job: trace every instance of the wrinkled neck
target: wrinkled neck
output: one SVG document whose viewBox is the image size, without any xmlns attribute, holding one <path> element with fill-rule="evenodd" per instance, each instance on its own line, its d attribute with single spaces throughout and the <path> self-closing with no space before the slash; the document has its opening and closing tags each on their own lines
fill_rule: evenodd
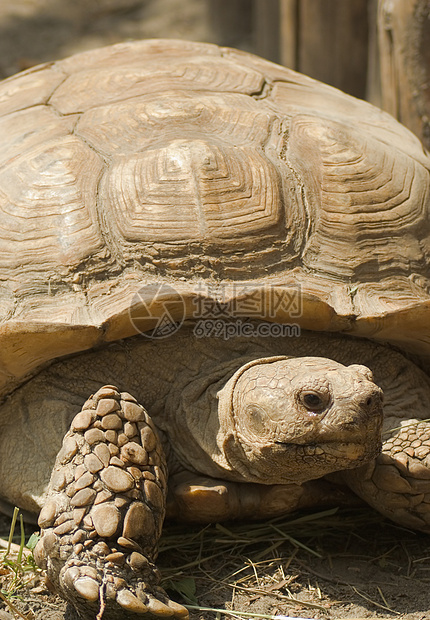
<svg viewBox="0 0 430 620">
<path fill-rule="evenodd" d="M 244 360 L 238 359 L 219 364 L 203 377 L 199 377 L 189 382 L 179 393 L 175 390 L 170 395 L 166 404 L 166 425 L 165 432 L 169 437 L 173 452 L 177 460 L 186 468 L 196 472 L 214 477 L 221 477 L 232 480 L 243 480 L 242 476 L 235 473 L 228 459 L 226 447 L 231 440 L 232 434 L 229 429 L 231 416 L 228 403 L 230 399 L 223 390 L 229 391 L 228 383 L 232 376 L 242 365 Z M 221 401 L 219 397 L 220 392 L 222 396 Z"/>
</svg>

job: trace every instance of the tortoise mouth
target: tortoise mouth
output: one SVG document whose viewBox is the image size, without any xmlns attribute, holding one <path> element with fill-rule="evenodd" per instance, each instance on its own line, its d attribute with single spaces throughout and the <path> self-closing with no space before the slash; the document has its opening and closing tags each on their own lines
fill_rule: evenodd
<svg viewBox="0 0 430 620">
<path fill-rule="evenodd" d="M 360 443 L 358 442 L 328 442 L 325 446 L 325 451 L 327 455 L 340 458 L 346 458 L 355 464 L 358 460 L 361 463 L 375 457 L 381 452 L 382 444 L 380 440 L 373 443 L 369 442 Z"/>
<path fill-rule="evenodd" d="M 317 471 L 321 468 L 321 476 L 325 474 L 328 466 L 332 471 L 357 467 L 377 457 L 382 448 L 382 441 L 379 439 L 373 442 L 365 441 L 331 441 L 320 443 L 299 444 L 276 442 L 278 456 L 284 455 L 298 464 L 304 465 L 305 469 L 314 469 Z"/>
</svg>

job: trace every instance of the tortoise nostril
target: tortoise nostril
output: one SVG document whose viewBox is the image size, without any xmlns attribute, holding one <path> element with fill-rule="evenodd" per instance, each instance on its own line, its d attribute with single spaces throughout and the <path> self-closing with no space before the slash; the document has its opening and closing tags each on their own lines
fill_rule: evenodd
<svg viewBox="0 0 430 620">
<path fill-rule="evenodd" d="M 370 408 L 379 404 L 382 403 L 383 399 L 382 397 L 382 393 L 377 392 L 370 395 L 364 400 L 366 408 Z"/>
</svg>

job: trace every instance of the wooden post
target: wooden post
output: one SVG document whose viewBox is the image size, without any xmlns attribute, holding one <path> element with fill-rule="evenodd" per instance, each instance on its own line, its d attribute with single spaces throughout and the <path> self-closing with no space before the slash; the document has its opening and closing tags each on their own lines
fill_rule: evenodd
<svg viewBox="0 0 430 620">
<path fill-rule="evenodd" d="M 382 106 L 416 134 L 423 142 L 426 148 L 430 149 L 430 3 L 426 0 L 379 0 L 378 15 L 378 25 L 381 71 Z"/>
<path fill-rule="evenodd" d="M 364 98 L 366 91 L 367 59 L 368 55 L 368 0 L 254 0 L 255 14 L 256 49 L 257 53 L 269 59 L 283 64 L 317 79 L 335 86 L 353 95 Z"/>
<path fill-rule="evenodd" d="M 310 76 L 337 87 L 346 92 L 361 98 L 365 98 L 366 86 L 368 43 L 368 25 L 367 0 L 299 0 L 299 35 L 298 66 L 300 71 Z"/>
<path fill-rule="evenodd" d="M 368 41 L 369 39 L 368 48 L 367 79 L 366 92 L 366 99 L 373 104 L 379 107 L 382 107 L 381 81 L 380 64 L 379 40 L 378 35 L 378 0 L 369 0 L 368 11 Z"/>
<path fill-rule="evenodd" d="M 280 0 L 254 0 L 254 25 L 256 53 L 261 56 L 274 62 L 281 63 L 280 52 Z"/>
<path fill-rule="evenodd" d="M 293 69 L 297 69 L 298 65 L 298 42 L 299 44 L 298 33 L 299 0 L 280 0 L 280 40 L 279 44 L 280 46 L 279 55 L 281 64 Z"/>
<path fill-rule="evenodd" d="M 253 35 L 253 0 L 209 0 L 208 7 L 208 15 L 216 44 L 237 47 L 251 46 Z"/>
</svg>

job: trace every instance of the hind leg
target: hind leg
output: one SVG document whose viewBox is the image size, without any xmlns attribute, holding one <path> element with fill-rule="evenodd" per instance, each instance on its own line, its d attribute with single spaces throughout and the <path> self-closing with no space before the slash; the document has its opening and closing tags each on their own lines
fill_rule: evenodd
<svg viewBox="0 0 430 620">
<path fill-rule="evenodd" d="M 146 411 L 128 393 L 121 393 L 113 386 L 105 386 L 86 402 L 82 411 L 75 416 L 56 460 L 50 483 L 46 502 L 39 517 L 42 536 L 35 550 L 35 556 L 39 565 L 46 568 L 48 577 L 60 595 L 69 602 L 78 617 L 84 620 L 123 620 L 144 614 L 146 619 L 170 617 L 187 618 L 189 614 L 184 607 L 170 600 L 159 586 L 159 574 L 154 564 L 165 511 L 166 475 L 165 459 L 153 425 Z"/>
</svg>

